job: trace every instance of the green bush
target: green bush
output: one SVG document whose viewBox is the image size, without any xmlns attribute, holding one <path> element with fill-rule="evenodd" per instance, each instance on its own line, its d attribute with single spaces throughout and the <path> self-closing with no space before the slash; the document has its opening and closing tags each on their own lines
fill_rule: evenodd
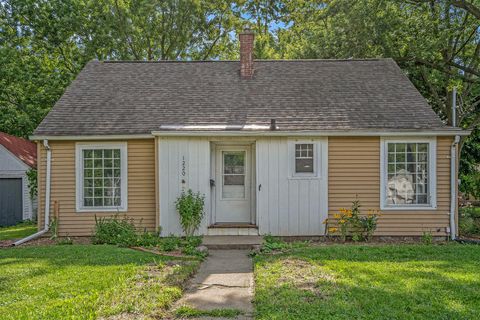
<svg viewBox="0 0 480 320">
<path fill-rule="evenodd" d="M 125 247 L 137 245 L 138 241 L 138 237 L 135 226 L 132 219 L 125 217 L 121 219 L 116 215 L 113 217 L 109 217 L 97 218 L 95 215 L 95 227 L 93 239 L 93 244 L 113 244 Z"/>
<path fill-rule="evenodd" d="M 189 237 L 193 236 L 194 232 L 199 228 L 201 221 L 204 215 L 204 201 L 205 197 L 199 193 L 195 193 L 189 188 L 188 191 L 184 192 L 180 195 L 175 203 L 178 212 L 180 216 L 180 223 L 183 230 L 186 236 Z"/>
<path fill-rule="evenodd" d="M 170 252 L 178 249 L 181 245 L 181 239 L 178 237 L 173 236 L 169 236 L 169 237 L 164 238 L 160 241 L 159 245 L 159 249 L 162 251 Z"/>
<path fill-rule="evenodd" d="M 476 207 L 466 207 L 460 208 L 459 227 L 460 231 L 460 235 L 469 236 L 480 236 L 480 208 Z"/>
</svg>

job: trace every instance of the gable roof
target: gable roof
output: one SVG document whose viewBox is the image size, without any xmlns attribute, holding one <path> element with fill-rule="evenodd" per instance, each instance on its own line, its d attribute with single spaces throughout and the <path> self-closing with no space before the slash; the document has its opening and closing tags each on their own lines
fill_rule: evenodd
<svg viewBox="0 0 480 320">
<path fill-rule="evenodd" d="M 149 134 L 153 131 L 184 128 L 194 126 L 220 130 L 230 127 L 246 130 L 256 126 L 270 126 L 270 119 L 275 119 L 279 131 L 380 130 L 400 131 L 405 130 L 444 130 L 449 129 L 439 118 L 392 59 L 369 59 L 365 60 L 256 60 L 254 79 L 241 79 L 239 75 L 239 61 L 159 62 L 91 61 L 80 73 L 33 134 L 42 136 Z"/>
<path fill-rule="evenodd" d="M 37 165 L 37 148 L 36 144 L 28 140 L 18 137 L 7 134 L 3 132 L 0 132 L 0 145 L 4 146 L 5 148 L 27 165 L 35 169 Z"/>
</svg>

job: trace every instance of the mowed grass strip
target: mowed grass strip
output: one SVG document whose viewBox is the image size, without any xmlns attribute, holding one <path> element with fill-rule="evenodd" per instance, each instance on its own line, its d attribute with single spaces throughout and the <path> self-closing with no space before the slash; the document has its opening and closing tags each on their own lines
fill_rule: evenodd
<svg viewBox="0 0 480 320">
<path fill-rule="evenodd" d="M 183 283 L 195 270 L 199 264 L 198 259 L 175 259 L 119 247 L 104 245 L 74 245 L 70 246 L 46 246 L 5 249 L 0 250 L 0 313 L 2 319 L 98 319 L 121 315 L 123 319 L 147 319 L 160 318 L 173 302 L 181 296 Z"/>
<path fill-rule="evenodd" d="M 348 245 L 314 246 L 274 255 L 260 255 L 255 258 L 255 297 L 256 319 L 480 319 L 480 246 L 450 244 L 429 246 L 421 245 Z"/>
</svg>

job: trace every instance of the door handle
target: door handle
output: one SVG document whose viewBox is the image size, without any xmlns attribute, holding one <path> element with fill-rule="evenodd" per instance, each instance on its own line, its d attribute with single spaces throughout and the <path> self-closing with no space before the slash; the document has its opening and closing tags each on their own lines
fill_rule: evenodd
<svg viewBox="0 0 480 320">
<path fill-rule="evenodd" d="M 262 185 L 260 184 L 259 183 L 258 190 L 258 191 L 262 191 L 261 190 Z"/>
<path fill-rule="evenodd" d="M 210 179 L 210 187 L 215 187 L 215 180 L 214 179 Z"/>
</svg>

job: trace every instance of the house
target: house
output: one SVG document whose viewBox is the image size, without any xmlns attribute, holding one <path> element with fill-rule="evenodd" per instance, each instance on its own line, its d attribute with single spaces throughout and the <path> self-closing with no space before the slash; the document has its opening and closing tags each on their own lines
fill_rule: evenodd
<svg viewBox="0 0 480 320">
<path fill-rule="evenodd" d="M 323 221 L 343 207 L 349 207 L 357 195 L 363 207 L 383 211 L 376 236 L 419 236 L 426 232 L 443 237 L 455 235 L 457 214 L 456 202 L 457 174 L 456 161 L 458 137 L 468 133 L 443 123 L 392 59 L 335 60 L 253 60 L 254 34 L 248 31 L 240 35 L 240 61 L 92 61 L 83 69 L 35 132 L 32 139 L 38 142 L 40 225 L 45 222 L 45 210 L 53 214 L 52 201 L 58 203 L 59 233 L 80 236 L 91 235 L 96 216 L 129 215 L 145 230 L 160 230 L 163 235 L 182 234 L 174 202 L 183 190 L 191 189 L 205 195 L 205 217 L 199 230 L 199 234 L 268 234 L 286 236 L 317 236 L 325 233 Z"/>
<path fill-rule="evenodd" d="M 30 220 L 36 218 L 36 199 L 31 199 L 27 175 L 27 171 L 31 169 L 36 169 L 37 161 L 37 148 L 36 144 L 28 140 L 0 132 L 0 226 L 8 226 L 16 224 L 23 220 Z"/>
</svg>

